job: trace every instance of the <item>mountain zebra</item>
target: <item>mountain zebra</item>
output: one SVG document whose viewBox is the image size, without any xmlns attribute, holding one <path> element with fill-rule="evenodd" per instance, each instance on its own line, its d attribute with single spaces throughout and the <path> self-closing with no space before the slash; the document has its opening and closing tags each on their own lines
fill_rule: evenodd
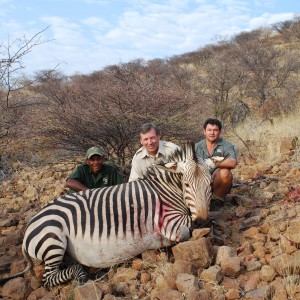
<svg viewBox="0 0 300 300">
<path fill-rule="evenodd" d="M 105 268 L 128 260 L 148 249 L 156 249 L 189 239 L 192 222 L 196 226 L 207 219 L 211 194 L 211 177 L 206 167 L 196 161 L 193 143 L 188 143 L 169 157 L 168 162 L 150 168 L 145 179 L 104 188 L 88 190 L 70 195 L 64 195 L 47 204 L 39 213 L 32 218 L 25 232 L 22 248 L 25 257 L 29 263 L 26 270 L 12 277 L 20 276 L 33 267 L 31 257 L 45 262 L 45 271 L 43 278 L 45 287 L 52 287 L 72 279 L 85 281 L 86 274 L 81 265 L 98 268 Z M 60 270 L 60 266 L 66 253 L 79 263 Z"/>
</svg>

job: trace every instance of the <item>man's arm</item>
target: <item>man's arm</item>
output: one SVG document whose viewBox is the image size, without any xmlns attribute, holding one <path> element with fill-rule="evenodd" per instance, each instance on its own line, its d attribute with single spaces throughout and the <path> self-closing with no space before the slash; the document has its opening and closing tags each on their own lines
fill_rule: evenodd
<svg viewBox="0 0 300 300">
<path fill-rule="evenodd" d="M 133 181 L 143 178 L 142 175 L 138 173 L 138 172 L 133 165 L 132 165 L 130 174 L 128 182 L 129 180 L 129 182 Z"/>
<path fill-rule="evenodd" d="M 221 161 L 219 165 L 218 166 L 217 164 L 218 168 L 222 168 L 233 169 L 236 167 L 237 163 L 237 155 L 236 150 L 233 144 L 229 142 L 227 142 L 227 145 L 225 151 L 225 160 Z"/>
<path fill-rule="evenodd" d="M 229 157 L 222 161 L 216 162 L 215 163 L 216 167 L 218 168 L 233 169 L 235 168 L 237 164 L 237 160 L 233 158 L 232 158 Z"/>
<path fill-rule="evenodd" d="M 138 166 L 138 163 L 136 157 L 136 155 L 135 155 L 132 160 L 131 166 L 131 170 L 128 182 L 134 181 L 140 179 L 144 178 L 143 177 L 143 173 L 142 175 L 141 170 Z"/>
<path fill-rule="evenodd" d="M 84 191 L 88 189 L 88 188 L 85 184 L 81 183 L 86 181 L 84 179 L 85 177 L 84 172 L 83 165 L 78 165 L 80 166 L 77 166 L 73 173 L 68 177 L 66 181 L 66 185 L 69 189 L 68 194 L 75 192 Z"/>
<path fill-rule="evenodd" d="M 87 190 L 88 188 L 79 181 L 76 179 L 69 178 L 66 182 L 66 186 L 70 189 L 76 191 L 76 192 L 83 191 Z"/>
</svg>

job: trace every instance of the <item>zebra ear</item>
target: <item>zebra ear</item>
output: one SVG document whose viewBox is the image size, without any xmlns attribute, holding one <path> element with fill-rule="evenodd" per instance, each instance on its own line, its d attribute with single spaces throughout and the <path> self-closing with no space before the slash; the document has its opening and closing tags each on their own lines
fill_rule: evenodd
<svg viewBox="0 0 300 300">
<path fill-rule="evenodd" d="M 166 171 L 176 172 L 177 168 L 177 162 L 170 162 L 168 163 L 156 164 L 155 166 L 161 169 L 168 170 Z"/>
</svg>

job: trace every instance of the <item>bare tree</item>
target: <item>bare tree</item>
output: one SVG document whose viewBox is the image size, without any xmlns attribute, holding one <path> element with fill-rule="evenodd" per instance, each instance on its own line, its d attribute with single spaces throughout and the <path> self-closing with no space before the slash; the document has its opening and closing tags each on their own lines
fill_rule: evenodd
<svg viewBox="0 0 300 300">
<path fill-rule="evenodd" d="M 34 47 L 47 42 L 42 39 L 42 33 L 48 28 L 46 28 L 29 38 L 25 36 L 18 38 L 13 41 L 2 42 L 0 45 L 0 113 L 2 117 L 0 123 L 0 138 L 7 137 L 12 126 L 15 122 L 16 116 L 19 112 L 19 108 L 32 103 L 32 99 L 28 97 L 20 96 L 20 92 L 33 83 L 33 81 L 24 79 L 20 71 L 24 71 L 25 67 L 23 63 L 23 58 L 32 51 Z"/>
<path fill-rule="evenodd" d="M 28 38 L 25 35 L 12 41 L 8 39 L 7 41 L 2 41 L 0 45 L 0 127 L 0 151 L 2 155 L 20 131 L 25 132 L 28 125 L 22 117 L 30 115 L 28 110 L 32 106 L 39 102 L 35 95 L 28 90 L 30 86 L 38 80 L 38 78 L 32 79 L 26 78 L 24 74 L 26 67 L 23 62 L 24 57 L 31 53 L 35 47 L 47 42 L 49 40 L 42 40 L 42 34 L 48 29 L 46 28 Z M 3 166 L 3 159 L 2 161 L 2 168 Z"/>
<path fill-rule="evenodd" d="M 37 86 L 38 92 L 43 94 L 51 104 L 49 115 L 52 119 L 48 121 L 47 134 L 56 138 L 56 144 L 73 151 L 82 151 L 95 144 L 100 145 L 105 151 L 110 159 L 122 167 L 126 167 L 139 145 L 138 133 L 141 124 L 150 121 L 157 123 L 161 128 L 165 137 L 174 140 L 184 139 L 188 130 L 190 116 L 187 112 L 191 106 L 191 102 L 186 93 L 187 88 L 179 73 L 174 74 L 174 69 L 167 61 L 157 60 L 146 63 L 142 60 L 137 60 L 132 62 L 108 67 L 102 71 L 94 73 L 88 76 L 75 76 L 67 80 L 55 77 L 49 78 L 42 84 Z"/>
<path fill-rule="evenodd" d="M 275 32 L 279 33 L 285 41 L 289 41 L 293 42 L 293 40 L 299 40 L 300 38 L 300 16 L 298 15 L 296 16 L 295 16 L 293 20 L 288 20 L 276 23 L 272 25 L 273 30 L 275 30 Z"/>
<path fill-rule="evenodd" d="M 240 88 L 247 97 L 257 100 L 259 107 L 261 107 L 270 101 L 277 102 L 286 88 L 289 80 L 292 76 L 298 72 L 300 65 L 299 56 L 297 52 L 287 52 L 272 44 L 271 39 L 259 38 L 259 39 L 246 41 L 238 47 L 237 58 L 238 59 L 240 68 L 243 69 L 246 75 Z"/>
<path fill-rule="evenodd" d="M 230 116 L 233 111 L 233 107 L 236 105 L 236 101 L 240 98 L 240 92 L 237 88 L 239 82 L 243 79 L 244 75 L 243 71 L 238 66 L 235 58 L 233 55 L 232 50 L 225 50 L 225 51 L 216 53 L 202 64 L 203 73 L 199 77 L 206 101 L 207 111 L 209 115 L 217 117 L 224 122 Z"/>
</svg>

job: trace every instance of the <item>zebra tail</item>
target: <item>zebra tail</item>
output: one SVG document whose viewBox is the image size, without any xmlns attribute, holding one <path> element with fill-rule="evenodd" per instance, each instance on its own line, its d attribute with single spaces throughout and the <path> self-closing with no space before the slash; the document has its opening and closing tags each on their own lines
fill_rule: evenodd
<svg viewBox="0 0 300 300">
<path fill-rule="evenodd" d="M 22 271 L 18 273 L 5 277 L 0 279 L 0 284 L 2 285 L 8 281 L 15 278 L 23 276 L 28 271 L 33 269 L 33 263 L 31 258 L 27 252 L 27 251 L 23 249 L 23 254 L 27 262 L 27 264 L 26 268 Z"/>
</svg>

